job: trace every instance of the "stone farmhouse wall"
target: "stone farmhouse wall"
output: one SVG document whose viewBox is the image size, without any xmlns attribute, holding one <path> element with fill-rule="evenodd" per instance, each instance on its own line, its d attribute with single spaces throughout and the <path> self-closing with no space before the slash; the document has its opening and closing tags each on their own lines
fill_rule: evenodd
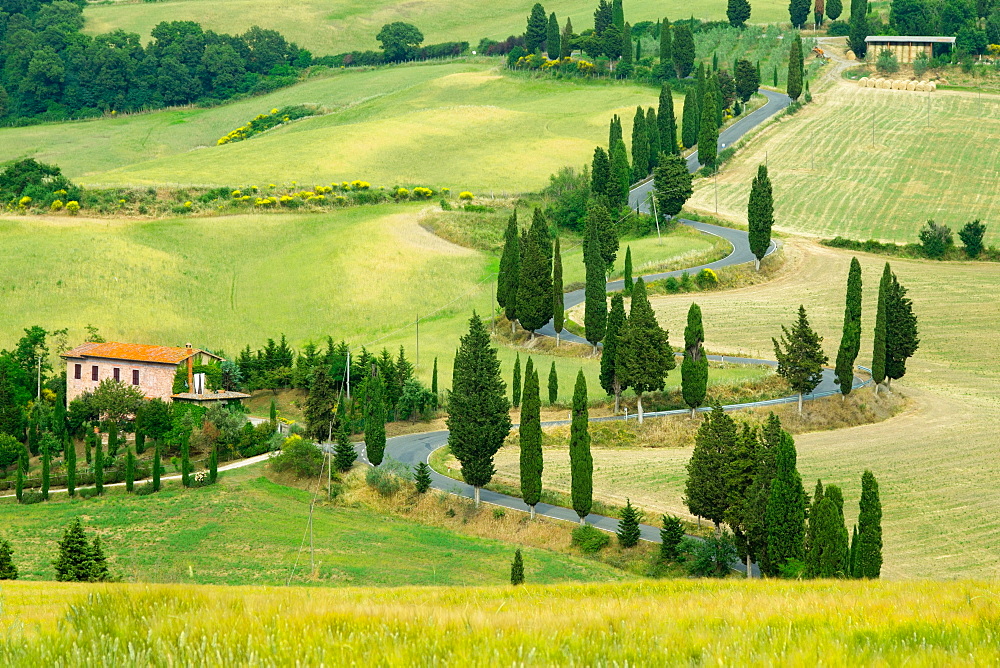
<svg viewBox="0 0 1000 668">
<path fill-rule="evenodd" d="M 102 380 L 115 377 L 115 370 L 118 369 L 118 380 L 126 384 L 136 384 L 147 398 L 158 398 L 170 402 L 173 384 L 178 365 L 168 364 L 94 358 L 67 358 L 67 400 L 71 401 L 85 392 L 95 390 Z M 80 378 L 76 378 L 77 364 L 80 368 Z M 94 366 L 97 370 L 94 380 Z M 133 372 L 138 372 L 137 379 Z"/>
</svg>

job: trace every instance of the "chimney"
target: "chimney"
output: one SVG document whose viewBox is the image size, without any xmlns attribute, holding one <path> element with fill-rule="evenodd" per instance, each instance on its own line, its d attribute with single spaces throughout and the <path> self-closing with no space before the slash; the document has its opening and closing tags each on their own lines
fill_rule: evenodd
<svg viewBox="0 0 1000 668">
<path fill-rule="evenodd" d="M 187 343 L 185 347 L 188 351 L 187 363 L 188 387 L 188 391 L 194 393 L 193 366 L 193 351 L 191 343 Z"/>
</svg>

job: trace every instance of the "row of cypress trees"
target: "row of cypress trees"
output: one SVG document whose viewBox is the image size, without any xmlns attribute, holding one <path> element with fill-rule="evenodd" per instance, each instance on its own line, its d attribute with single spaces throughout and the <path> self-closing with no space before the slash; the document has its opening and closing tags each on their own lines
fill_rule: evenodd
<svg viewBox="0 0 1000 668">
<path fill-rule="evenodd" d="M 862 476 L 862 491 L 859 506 L 858 521 L 849 540 L 843 511 L 844 499 L 839 486 L 829 485 L 825 488 L 819 479 L 809 508 L 809 517 L 805 548 L 805 575 L 812 577 L 822 577 L 879 578 L 883 560 L 882 551 L 883 545 L 881 521 L 882 511 L 877 480 L 871 471 L 866 470 Z"/>
<path fill-rule="evenodd" d="M 534 332 L 552 320 L 558 337 L 563 329 L 564 313 L 562 266 L 561 251 L 558 237 L 553 239 L 543 213 L 537 207 L 534 212 L 530 229 L 519 230 L 516 210 L 512 213 L 505 231 L 505 239 L 500 261 L 497 282 L 497 301 L 511 324 L 513 334 L 518 323 L 534 337 Z"/>
<path fill-rule="evenodd" d="M 526 366 L 524 383 L 522 383 L 520 357 L 518 352 L 515 359 L 512 376 L 511 395 L 511 403 L 514 408 L 521 407 L 524 396 L 522 392 L 522 386 L 525 394 L 527 391 L 527 366 Z M 559 387 L 558 375 L 554 359 L 551 364 L 547 381 L 547 394 L 550 405 L 557 403 Z"/>
</svg>

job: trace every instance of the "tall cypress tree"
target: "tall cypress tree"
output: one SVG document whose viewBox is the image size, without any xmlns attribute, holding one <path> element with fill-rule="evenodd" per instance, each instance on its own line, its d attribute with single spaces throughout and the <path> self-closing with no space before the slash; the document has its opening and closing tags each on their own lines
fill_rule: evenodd
<svg viewBox="0 0 1000 668">
<path fill-rule="evenodd" d="M 625 295 L 630 295 L 633 287 L 634 286 L 632 261 L 630 246 L 627 246 L 624 262 L 624 269 L 623 286 Z"/>
<path fill-rule="evenodd" d="M 520 450 L 520 480 L 522 499 L 530 508 L 531 519 L 535 518 L 535 507 L 541 498 L 543 461 L 542 454 L 542 435 L 540 419 L 540 392 L 538 375 L 529 356 L 525 366 L 525 378 L 523 404 L 519 428 Z"/>
<path fill-rule="evenodd" d="M 851 0 L 851 14 L 849 22 L 849 29 L 848 46 L 854 53 L 858 60 L 862 60 L 866 57 L 867 47 L 866 39 L 869 34 L 869 29 L 867 17 L 868 7 L 868 0 Z"/>
<path fill-rule="evenodd" d="M 434 396 L 435 406 L 437 405 L 439 395 L 438 374 L 438 359 L 436 355 L 433 364 L 431 387 L 431 391 Z"/>
<path fill-rule="evenodd" d="M 788 75 L 788 79 L 786 83 L 786 88 L 788 96 L 794 101 L 798 99 L 802 92 L 803 80 L 803 60 L 801 36 L 797 34 L 792 43 L 789 54 Z M 792 6 L 797 2 L 804 3 L 806 7 L 806 15 L 808 11 L 809 0 L 792 0 Z M 804 22 L 805 16 L 803 15 L 802 21 Z"/>
<path fill-rule="evenodd" d="M 622 29 L 625 25 L 623 6 L 623 0 L 612 0 L 612 23 L 620 29 Z"/>
<path fill-rule="evenodd" d="M 692 71 L 695 55 L 695 48 L 693 34 L 690 28 L 685 24 L 681 24 L 673 28 L 672 55 L 674 69 L 677 77 L 682 79 L 688 77 Z"/>
<path fill-rule="evenodd" d="M 597 344 L 604 338 L 607 318 L 607 306 L 605 272 L 606 266 L 602 257 L 599 232 L 601 226 L 605 224 L 605 219 L 610 220 L 607 210 L 601 203 L 592 201 L 589 206 L 584 243 L 584 261 L 586 273 L 584 325 L 587 339 L 597 350 Z"/>
<path fill-rule="evenodd" d="M 43 500 L 48 500 L 49 494 L 52 448 L 53 450 L 53 440 L 51 436 L 47 434 L 42 440 L 41 444 L 42 464 L 42 482 L 41 492 Z"/>
<path fill-rule="evenodd" d="M 781 341 L 772 339 L 778 363 L 777 373 L 788 381 L 790 386 L 798 395 L 798 411 L 802 413 L 803 395 L 811 392 L 821 383 L 823 367 L 828 359 L 821 346 L 822 338 L 810 327 L 804 306 L 800 305 L 797 320 L 789 331 L 783 324 Z"/>
<path fill-rule="evenodd" d="M 659 156 L 661 151 L 658 122 L 655 109 L 649 106 L 646 113 L 646 122 L 645 126 L 648 142 L 648 152 L 649 162 L 647 170 L 647 175 L 652 173 L 658 163 Z"/>
<path fill-rule="evenodd" d="M 563 271 L 560 246 L 560 238 L 557 236 L 554 243 L 554 250 L 552 280 L 552 317 L 553 327 L 556 332 L 556 338 L 557 346 L 559 345 L 561 333 L 564 328 L 564 318 L 565 314 L 563 276 Z"/>
<path fill-rule="evenodd" d="M 103 453 L 103 441 L 100 435 L 95 433 L 96 438 L 95 441 L 94 466 L 94 484 L 98 495 L 103 495 L 104 454 Z"/>
<path fill-rule="evenodd" d="M 212 446 L 209 458 L 209 469 L 208 480 L 209 484 L 216 484 L 218 477 L 218 445 L 216 444 Z"/>
<path fill-rule="evenodd" d="M 810 0 L 790 0 L 789 9 L 790 20 L 793 27 L 801 29 L 807 20 L 811 6 Z"/>
<path fill-rule="evenodd" d="M 558 402 L 558 377 L 554 359 L 551 364 L 547 385 L 549 404 L 552 405 Z"/>
<path fill-rule="evenodd" d="M 161 481 L 162 467 L 160 443 L 159 439 L 154 440 L 154 452 L 152 472 L 152 479 L 153 491 L 156 492 L 160 491 L 161 487 Z"/>
<path fill-rule="evenodd" d="M 64 461 L 67 477 L 67 493 L 70 498 L 75 497 L 77 456 L 75 444 L 68 433 L 64 433 Z"/>
<path fill-rule="evenodd" d="M 677 138 L 677 130 L 671 89 L 665 82 L 661 87 L 657 117 L 661 151 L 669 155 L 678 153 Z"/>
<path fill-rule="evenodd" d="M 84 435 L 85 457 L 85 463 L 89 466 L 92 462 L 92 454 L 94 435 L 92 429 L 88 426 Z"/>
<path fill-rule="evenodd" d="M 581 524 L 586 524 L 585 520 L 592 506 L 593 488 L 593 462 L 590 445 L 591 441 L 589 433 L 589 415 L 587 395 L 587 384 L 581 368 L 576 380 L 572 404 L 572 419 L 570 429 L 569 451 L 571 467 L 571 492 L 573 508 L 580 518 Z"/>
<path fill-rule="evenodd" d="M 759 165 L 757 174 L 754 178 L 748 203 L 748 239 L 751 250 L 755 257 L 755 270 L 760 271 L 760 261 L 764 258 L 771 243 L 771 231 L 774 223 L 772 186 L 766 165 Z"/>
<path fill-rule="evenodd" d="M 591 192 L 593 197 L 607 197 L 610 188 L 611 170 L 611 163 L 608 155 L 602 147 L 598 146 L 595 150 L 591 168 Z"/>
<path fill-rule="evenodd" d="M 512 585 L 516 586 L 524 584 L 524 570 L 522 554 L 520 548 L 515 550 L 515 555 L 511 567 L 511 573 L 510 580 Z"/>
<path fill-rule="evenodd" d="M 668 333 L 659 326 L 648 300 L 644 280 L 640 277 L 635 283 L 629 317 L 623 328 L 615 357 L 616 372 L 623 386 L 630 387 L 636 392 L 639 423 L 643 422 L 642 398 L 644 393 L 663 389 L 667 375 L 676 365 L 668 339 Z"/>
<path fill-rule="evenodd" d="M 849 553 L 849 565 L 848 563 L 849 573 L 851 578 L 856 578 L 860 577 L 857 567 L 857 551 L 859 546 L 857 525 L 855 524 L 853 528 L 853 532 L 851 538 Z"/>
<path fill-rule="evenodd" d="M 113 458 L 117 457 L 119 445 L 119 428 L 117 422 L 111 419 L 108 424 L 108 453 L 109 457 Z"/>
<path fill-rule="evenodd" d="M 648 176 L 649 154 L 649 139 L 646 130 L 646 117 L 642 107 L 637 107 L 633 120 L 632 137 L 632 163 L 633 167 L 631 181 L 635 184 Z"/>
<path fill-rule="evenodd" d="M 512 374 L 511 405 L 515 408 L 519 408 L 521 404 L 522 386 L 521 367 L 519 353 L 516 353 L 516 356 Z"/>
<path fill-rule="evenodd" d="M 609 131 L 609 140 L 608 144 L 610 152 L 616 144 L 623 143 L 623 131 L 620 118 L 616 113 L 610 122 Z"/>
<path fill-rule="evenodd" d="M 824 491 L 821 480 L 817 480 L 817 484 L 808 509 L 808 522 L 805 536 L 804 547 L 806 574 L 811 577 L 816 577 L 819 571 L 819 558 L 820 550 L 816 539 L 819 520 L 819 506 L 823 499 Z"/>
<path fill-rule="evenodd" d="M 510 405 L 506 397 L 506 388 L 500 374 L 500 366 L 496 350 L 490 344 L 489 334 L 478 315 L 474 313 L 470 321 L 469 332 L 461 338 L 459 350 L 456 356 L 452 391 L 450 397 L 447 424 L 449 431 L 449 448 L 461 464 L 464 481 L 475 488 L 475 499 L 478 507 L 480 488 L 489 482 L 494 475 L 493 458 L 511 429 Z"/>
<path fill-rule="evenodd" d="M 872 379 L 875 384 L 875 392 L 877 395 L 879 386 L 885 379 L 886 344 L 887 326 L 887 309 L 892 277 L 890 265 L 886 262 L 879 286 L 878 300 L 875 325 L 872 366 Z"/>
<path fill-rule="evenodd" d="M 760 439 L 755 451 L 756 458 L 750 490 L 747 494 L 746 505 L 741 520 L 746 540 L 747 549 L 758 563 L 762 572 L 769 573 L 773 571 L 767 547 L 767 508 L 772 483 L 777 473 L 775 457 L 777 448 L 783 437 L 780 421 L 774 413 L 770 413 L 760 433 Z"/>
<path fill-rule="evenodd" d="M 629 188 L 632 182 L 632 174 L 626 147 L 623 141 L 618 141 L 610 148 L 611 176 L 609 180 L 608 200 L 613 210 L 617 210 L 626 205 L 628 201 Z"/>
<path fill-rule="evenodd" d="M 633 49 L 630 24 L 626 22 L 621 30 L 622 36 L 621 56 L 618 64 L 617 73 L 620 78 L 627 78 L 631 76 L 634 70 L 633 57 Z"/>
<path fill-rule="evenodd" d="M 862 277 L 860 264 L 856 258 L 852 258 L 847 283 L 845 313 L 842 338 L 836 361 L 836 374 L 842 395 L 846 397 L 852 391 L 854 378 L 854 365 L 860 350 L 862 296 Z"/>
<path fill-rule="evenodd" d="M 560 29 L 556 15 L 553 11 L 549 17 L 548 21 L 546 41 L 546 49 L 549 59 L 554 60 L 560 58 L 561 50 Z"/>
<path fill-rule="evenodd" d="M 522 250 L 520 273 L 518 281 L 517 306 L 518 319 L 522 327 L 530 332 L 533 340 L 535 331 L 545 325 L 552 317 L 552 303 L 551 244 L 545 224 L 541 217 L 540 209 L 535 209 L 536 224 L 532 225 Z"/>
<path fill-rule="evenodd" d="M 654 197 L 657 215 L 673 217 L 682 211 L 683 206 L 693 193 L 693 178 L 687 167 L 686 161 L 679 155 L 675 154 L 670 155 L 662 154 L 660 163 L 654 172 Z"/>
<path fill-rule="evenodd" d="M 887 387 L 891 387 L 891 381 L 905 376 L 907 359 L 915 353 L 919 346 L 917 319 L 912 307 L 912 300 L 906 297 L 907 289 L 899 283 L 897 276 L 893 273 L 890 282 L 886 306 L 886 354 L 885 371 L 887 382 Z"/>
<path fill-rule="evenodd" d="M 693 303 L 689 309 L 687 323 L 684 334 L 685 340 L 685 350 L 681 369 L 682 381 L 682 393 L 685 403 L 691 408 L 691 418 L 694 418 L 696 409 L 703 404 L 707 393 L 708 369 L 708 358 L 703 347 L 704 339 L 704 331 L 700 307 Z"/>
<path fill-rule="evenodd" d="M 527 26 L 525 34 L 525 47 L 529 53 L 534 53 L 543 49 L 547 35 L 548 23 L 544 8 L 540 3 L 535 3 L 532 8 L 529 16 L 527 20 Z"/>
<path fill-rule="evenodd" d="M 698 148 L 698 159 L 701 164 L 710 167 L 714 167 L 718 153 L 718 132 L 717 115 L 718 109 L 715 91 L 707 91 L 702 108 L 702 114 L 699 127 Z"/>
<path fill-rule="evenodd" d="M 779 575 L 781 567 L 791 559 L 803 560 L 804 554 L 806 496 L 796 465 L 796 450 L 791 435 L 782 430 L 780 441 L 775 450 L 775 476 L 772 482 L 766 510 L 767 544 L 769 559 L 769 570 L 765 573 L 770 576 Z"/>
<path fill-rule="evenodd" d="M 561 35 L 560 42 L 560 58 L 567 58 L 571 56 L 573 49 L 572 43 L 574 34 L 571 21 L 568 17 L 566 23 Z"/>
<path fill-rule="evenodd" d="M 132 493 L 134 486 L 136 461 L 132 449 L 127 449 L 126 456 L 126 461 L 125 484 L 127 493 Z"/>
<path fill-rule="evenodd" d="M 521 251 L 516 209 L 508 220 L 508 224 L 505 233 L 505 241 L 499 265 L 499 272 L 497 282 L 497 301 L 500 307 L 505 309 L 505 315 L 511 324 L 513 334 L 515 330 L 515 322 L 517 318 L 516 299 L 517 298 Z"/>
<path fill-rule="evenodd" d="M 691 92 L 685 95 L 682 113 L 682 119 L 681 142 L 684 148 L 690 148 L 698 143 L 700 122 L 700 111 L 695 93 Z"/>
<path fill-rule="evenodd" d="M 823 578 L 846 577 L 850 575 L 849 564 L 849 539 L 842 512 L 843 498 L 839 487 L 831 485 L 826 488 L 823 497 L 816 508 L 815 527 L 814 543 L 812 547 L 814 566 L 815 570 L 812 575 Z"/>
<path fill-rule="evenodd" d="M 856 557 L 855 572 L 857 577 L 874 579 L 879 577 L 882 564 L 882 510 L 879 495 L 878 484 L 874 476 L 870 471 L 866 470 L 862 477 L 862 488 L 856 540 L 858 544 Z"/>
<path fill-rule="evenodd" d="M 619 411 L 621 394 L 624 389 L 616 368 L 616 359 L 620 342 L 621 331 L 626 322 L 623 298 L 622 293 L 616 293 L 612 296 L 610 312 L 608 316 L 606 333 L 601 357 L 600 378 L 600 384 L 607 394 L 615 396 L 615 415 Z"/>
<path fill-rule="evenodd" d="M 686 502 L 691 513 L 714 521 L 718 533 L 733 499 L 730 490 L 730 469 L 734 459 L 738 442 L 738 432 L 736 422 L 716 403 L 699 428 L 691 458 L 686 467 L 688 476 L 685 487 Z"/>
<path fill-rule="evenodd" d="M 744 28 L 747 20 L 749 20 L 751 13 L 751 6 L 748 0 L 728 0 L 727 9 L 727 18 L 731 25 L 736 28 Z"/>
<path fill-rule="evenodd" d="M 366 394 L 367 402 L 364 415 L 364 433 L 366 453 L 369 463 L 377 467 L 383 462 L 386 440 L 385 424 L 387 419 L 387 412 L 384 382 L 380 375 L 373 375 L 366 382 Z"/>
<path fill-rule="evenodd" d="M 660 28 L 659 53 L 661 76 L 666 79 L 673 70 L 672 47 L 672 27 L 667 17 L 663 17 Z"/>
</svg>

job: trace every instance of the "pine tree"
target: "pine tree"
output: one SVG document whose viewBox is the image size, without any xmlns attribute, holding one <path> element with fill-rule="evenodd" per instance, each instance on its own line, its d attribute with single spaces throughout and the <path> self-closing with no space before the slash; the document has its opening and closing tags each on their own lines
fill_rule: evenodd
<svg viewBox="0 0 1000 668">
<path fill-rule="evenodd" d="M 613 210 L 617 210 L 627 205 L 629 189 L 631 182 L 631 169 L 626 147 L 623 141 L 618 141 L 610 148 L 611 172 L 611 177 L 609 181 L 608 200 Z"/>
<path fill-rule="evenodd" d="M 581 525 L 586 523 L 585 519 L 590 512 L 593 494 L 593 462 L 590 445 L 591 441 L 589 433 L 589 417 L 586 381 L 582 369 L 578 372 L 573 397 L 569 449 L 571 469 L 571 492 L 573 508 L 580 518 Z"/>
<path fill-rule="evenodd" d="M 546 49 L 549 59 L 554 60 L 560 58 L 561 50 L 560 29 L 556 15 L 553 11 L 549 16 L 546 39 Z"/>
<path fill-rule="evenodd" d="M 646 112 L 646 122 L 645 127 L 648 140 L 648 154 L 649 162 L 646 174 L 647 176 L 652 173 L 658 163 L 660 153 L 662 152 L 658 121 L 655 109 L 650 106 Z"/>
<path fill-rule="evenodd" d="M 630 295 L 634 284 L 632 273 L 633 269 L 632 264 L 632 260 L 630 246 L 627 246 L 624 262 L 624 273 L 623 286 L 625 295 Z"/>
<path fill-rule="evenodd" d="M 808 509 L 808 520 L 804 543 L 806 574 L 811 577 L 816 577 L 819 571 L 819 551 L 816 539 L 819 515 L 818 508 L 823 499 L 824 492 L 821 480 L 817 480 L 817 484 Z"/>
<path fill-rule="evenodd" d="M 820 578 L 849 577 L 849 539 L 843 516 L 843 497 L 840 488 L 831 484 L 825 489 L 823 498 L 816 507 L 814 544 L 812 548 L 815 554 L 813 558 L 816 570 L 813 575 Z"/>
<path fill-rule="evenodd" d="M 669 155 L 678 154 L 676 120 L 673 106 L 672 91 L 665 82 L 661 87 L 657 117 L 661 151 Z"/>
<path fill-rule="evenodd" d="M 755 257 L 755 270 L 760 271 L 760 262 L 766 255 L 771 243 L 771 230 L 774 223 L 772 186 L 766 165 L 760 165 L 757 174 L 754 178 L 748 203 L 748 239 L 751 250 Z"/>
<path fill-rule="evenodd" d="M 686 161 L 678 154 L 667 155 L 663 154 L 654 174 L 654 197 L 658 215 L 672 217 L 680 213 L 684 205 L 693 193 L 693 178 L 687 167 Z"/>
<path fill-rule="evenodd" d="M 748 569 L 747 578 L 752 577 L 752 564 L 759 556 L 754 538 L 757 521 L 753 497 L 755 491 L 754 484 L 759 464 L 761 447 L 760 431 L 755 425 L 744 423 L 740 428 L 726 474 L 729 499 L 724 521 L 732 528 L 737 553 L 746 564 Z"/>
<path fill-rule="evenodd" d="M 615 357 L 616 370 L 623 387 L 630 387 L 636 392 L 639 423 L 643 422 L 642 398 L 644 393 L 663 389 L 667 375 L 676 365 L 668 339 L 668 333 L 659 326 L 648 300 L 644 280 L 640 277 L 634 285 L 630 314 L 620 336 L 619 347 Z"/>
<path fill-rule="evenodd" d="M 558 400 L 558 377 L 555 363 L 554 360 L 551 364 L 547 385 L 549 404 L 552 405 L 556 404 Z"/>
<path fill-rule="evenodd" d="M 547 227 L 540 210 L 535 208 L 535 220 L 522 250 L 517 299 L 517 313 L 521 326 L 530 332 L 533 340 L 535 331 L 547 324 L 552 317 L 552 276 L 551 272 L 552 260 L 552 249 L 548 234 Z"/>
<path fill-rule="evenodd" d="M 662 74 L 665 79 L 668 75 L 668 71 L 673 72 L 672 43 L 672 27 L 667 17 L 663 17 L 660 28 L 659 51 L 659 56 Z"/>
<path fill-rule="evenodd" d="M 631 182 L 636 183 L 648 177 L 649 153 L 649 139 L 646 130 L 645 112 L 638 106 L 633 120 L 632 137 L 632 162 L 633 168 Z"/>
<path fill-rule="evenodd" d="M 712 62 L 712 71 L 717 73 L 718 69 L 718 55 L 717 51 L 713 51 Z"/>
<path fill-rule="evenodd" d="M 447 423 L 449 431 L 448 443 L 451 451 L 461 464 L 464 481 L 475 488 L 475 501 L 479 504 L 479 490 L 492 479 L 494 472 L 493 457 L 502 445 L 511 428 L 510 405 L 506 397 L 506 389 L 500 374 L 500 366 L 496 350 L 490 344 L 489 334 L 478 315 L 474 314 L 470 320 L 469 332 L 461 338 L 460 348 L 456 356 L 452 391 L 450 396 Z"/>
<path fill-rule="evenodd" d="M 917 319 L 912 308 L 912 300 L 906 297 L 907 289 L 899 283 L 896 275 L 892 273 L 886 304 L 886 353 L 885 372 L 887 380 L 887 387 L 891 387 L 891 381 L 905 376 L 907 359 L 915 353 L 919 346 Z"/>
<path fill-rule="evenodd" d="M 792 43 L 789 55 L 788 78 L 786 84 L 786 90 L 789 97 L 795 102 L 802 93 L 803 75 L 803 60 L 801 36 L 797 34 Z M 808 4 L 809 0 L 792 0 L 793 7 L 796 3 L 805 4 L 806 8 L 806 15 L 808 12 Z M 804 15 L 801 22 L 805 21 Z"/>
<path fill-rule="evenodd" d="M 511 568 L 511 584 L 515 586 L 524 584 L 524 575 L 523 560 L 520 548 L 517 548 L 515 554 Z"/>
<path fill-rule="evenodd" d="M 718 152 L 718 126 L 717 122 L 718 104 L 714 90 L 706 94 L 702 109 L 702 114 L 699 126 L 698 149 L 698 160 L 702 165 L 714 167 Z"/>
<path fill-rule="evenodd" d="M 846 397 L 852 391 L 854 378 L 854 365 L 860 350 L 862 291 L 862 277 L 860 264 L 856 258 L 852 258 L 847 283 L 845 314 L 842 338 L 836 361 L 836 374 L 842 395 Z"/>
<path fill-rule="evenodd" d="M 51 460 L 53 445 L 52 446 L 53 437 L 47 434 L 41 443 L 42 465 L 42 483 L 41 492 L 43 500 L 48 500 L 49 495 L 51 464 Z"/>
<path fill-rule="evenodd" d="M 775 456 L 783 437 L 780 421 L 774 413 L 770 413 L 760 433 L 760 438 L 755 451 L 755 461 L 753 477 L 747 497 L 747 501 L 742 518 L 742 522 L 748 550 L 758 563 L 762 572 L 770 574 L 773 570 L 767 547 L 768 540 L 766 514 L 772 482 L 777 474 Z"/>
<path fill-rule="evenodd" d="M 682 113 L 682 121 L 681 142 L 684 148 L 690 148 L 697 144 L 699 138 L 700 120 L 700 110 L 696 96 L 693 92 L 685 95 Z"/>
<path fill-rule="evenodd" d="M 431 488 L 432 480 L 430 473 L 431 469 L 426 462 L 420 461 L 415 468 L 414 475 L 414 480 L 416 491 L 421 494 L 425 493 Z"/>
<path fill-rule="evenodd" d="M 110 580 L 110 575 L 106 557 L 101 546 L 100 536 L 95 537 L 89 548 L 90 557 L 92 565 L 91 570 L 91 581 L 98 582 Z"/>
<path fill-rule="evenodd" d="M 688 474 L 685 489 L 685 499 L 691 514 L 713 520 L 718 534 L 722 523 L 726 518 L 732 500 L 729 485 L 729 469 L 734 459 L 738 437 L 737 425 L 733 419 L 723 411 L 720 405 L 716 403 L 711 412 L 707 414 L 697 433 L 691 458 L 686 467 Z"/>
<path fill-rule="evenodd" d="M 878 484 L 873 474 L 866 470 L 862 477 L 862 489 L 856 541 L 858 543 L 855 567 L 857 577 L 874 579 L 879 577 L 882 564 L 882 510 L 879 495 Z"/>
<path fill-rule="evenodd" d="M 215 484 L 218 479 L 218 444 L 212 446 L 212 449 L 209 458 L 209 471 L 208 480 L 209 484 Z"/>
<path fill-rule="evenodd" d="M 508 224 L 505 233 L 505 241 L 499 265 L 499 270 L 497 282 L 497 304 L 505 310 L 505 316 L 511 323 L 512 333 L 514 333 L 517 316 L 516 304 L 517 288 L 520 270 L 520 260 L 521 252 L 516 209 L 508 220 Z"/>
<path fill-rule="evenodd" d="M 778 363 L 777 373 L 787 380 L 792 390 L 798 393 L 798 411 L 802 413 L 803 395 L 811 392 L 821 383 L 823 367 L 828 359 L 821 346 L 822 338 L 810 327 L 804 306 L 800 306 L 797 320 L 790 330 L 782 326 L 782 336 L 780 341 L 772 339 Z"/>
<path fill-rule="evenodd" d="M 104 460 L 102 439 L 100 435 L 95 432 L 94 474 L 94 484 L 98 495 L 103 495 Z"/>
<path fill-rule="evenodd" d="M 75 444 L 67 432 L 64 437 L 65 438 L 64 451 L 64 463 L 67 474 L 67 493 L 70 498 L 75 497 L 76 487 L 76 474 L 77 456 Z"/>
<path fill-rule="evenodd" d="M 573 46 L 572 44 L 574 35 L 571 21 L 568 17 L 560 39 L 560 58 L 567 58 L 571 56 L 573 50 Z"/>
<path fill-rule="evenodd" d="M 519 354 L 517 352 L 513 369 L 512 380 L 512 399 L 511 404 L 513 408 L 519 408 L 521 404 L 522 387 L 521 368 Z"/>
<path fill-rule="evenodd" d="M 337 441 L 334 450 L 334 468 L 339 472 L 343 473 L 349 471 L 353 466 L 357 458 L 357 453 L 351 439 L 350 431 L 348 428 L 346 419 L 341 419 L 337 435 Z"/>
<path fill-rule="evenodd" d="M 791 559 L 803 560 L 804 554 L 804 546 L 806 497 L 799 474 L 796 468 L 796 453 L 793 438 L 782 429 L 780 440 L 775 450 L 775 476 L 771 484 L 765 517 L 767 535 L 768 569 L 765 573 L 770 576 L 779 575 L 781 567 Z"/>
<path fill-rule="evenodd" d="M 617 532 L 616 532 L 620 547 L 625 548 L 635 547 L 638 543 L 641 536 L 640 524 L 641 520 L 641 512 L 632 506 L 628 498 L 626 507 L 622 510 Z"/>
<path fill-rule="evenodd" d="M 600 378 L 601 387 L 609 394 L 615 397 L 614 414 L 619 413 L 621 393 L 627 388 L 622 385 L 620 375 L 617 369 L 616 357 L 619 349 L 622 329 L 626 322 L 623 297 L 621 293 L 615 293 L 611 300 L 611 307 L 607 321 L 607 328 L 601 357 Z"/>
<path fill-rule="evenodd" d="M 778 86 L 778 72 L 776 64 L 772 69 L 772 75 L 773 79 L 772 83 L 773 87 L 777 88 Z"/>
<path fill-rule="evenodd" d="M 728 0 L 727 9 L 727 17 L 730 24 L 736 28 L 744 28 L 747 20 L 749 20 L 751 13 L 751 6 L 748 0 Z"/>
<path fill-rule="evenodd" d="M 329 442 L 332 434 L 333 424 L 335 420 L 336 391 L 333 380 L 329 375 L 326 368 L 320 366 L 313 371 L 313 381 L 309 391 L 304 412 L 307 426 L 307 433 L 320 442 Z"/>
<path fill-rule="evenodd" d="M 548 23 L 544 8 L 540 3 L 535 3 L 532 8 L 529 16 L 527 20 L 527 26 L 525 34 L 525 48 L 530 53 L 534 53 L 543 49 L 547 35 Z"/>
<path fill-rule="evenodd" d="M 591 167 L 591 190 L 592 196 L 596 198 L 607 197 L 610 188 L 611 172 L 611 165 L 609 155 L 601 146 L 595 148 L 594 156 Z"/>
<path fill-rule="evenodd" d="M 542 453 L 542 434 L 540 418 L 540 391 L 538 375 L 529 356 L 525 368 L 524 403 L 519 428 L 520 450 L 520 480 L 522 499 L 530 508 L 531 519 L 535 517 L 535 506 L 541 499 L 543 462 Z"/>
<path fill-rule="evenodd" d="M 9 542 L 0 538 L 0 580 L 16 580 L 18 577 L 18 570 L 13 562 L 12 555 L 13 553 Z"/>
<path fill-rule="evenodd" d="M 552 317 L 553 327 L 556 332 L 556 341 L 558 347 L 561 334 L 564 328 L 565 307 L 564 301 L 563 271 L 559 237 L 557 236 L 554 243 L 554 250 L 552 280 Z"/>
<path fill-rule="evenodd" d="M 684 529 L 680 519 L 675 516 L 668 516 L 664 514 L 662 517 L 662 528 L 660 531 L 661 545 L 660 554 L 660 559 L 664 561 L 672 561 L 677 559 L 679 555 L 679 547 L 681 542 L 685 535 Z"/>
<path fill-rule="evenodd" d="M 793 27 L 801 29 L 807 21 L 811 6 L 810 0 L 790 0 L 789 9 L 790 20 Z"/>
<path fill-rule="evenodd" d="M 385 424 L 387 420 L 387 409 L 385 401 L 385 391 L 383 379 L 378 374 L 369 378 L 366 382 L 368 403 L 365 408 L 364 419 L 365 427 L 364 434 L 365 440 L 366 456 L 370 464 L 377 467 L 383 462 L 386 439 Z"/>
<path fill-rule="evenodd" d="M 678 78 L 682 79 L 689 76 L 692 70 L 695 56 L 695 48 L 693 34 L 690 28 L 684 23 L 673 28 L 672 53 L 673 63 L 675 72 Z"/>
<path fill-rule="evenodd" d="M 101 548 L 99 537 L 91 543 L 87 540 L 86 534 L 78 517 L 67 528 L 62 539 L 58 544 L 58 555 L 54 563 L 57 581 L 93 582 L 107 580 L 109 575 L 105 557 Z"/>
<path fill-rule="evenodd" d="M 685 338 L 685 350 L 681 369 L 682 379 L 682 393 L 685 403 L 691 408 L 691 417 L 693 420 L 697 408 L 703 404 L 707 393 L 708 369 L 708 358 L 703 347 L 704 339 L 704 331 L 700 307 L 693 303 L 689 309 L 687 324 L 684 334 Z"/>
<path fill-rule="evenodd" d="M 601 253 L 600 228 L 611 220 L 607 210 L 598 202 L 592 201 L 589 206 L 584 242 L 584 261 L 586 273 L 584 325 L 587 340 L 593 345 L 596 353 L 598 343 L 604 338 L 607 318 L 607 304 L 605 274 L 606 266 Z"/>
<path fill-rule="evenodd" d="M 887 261 L 879 284 L 878 301 L 875 325 L 872 366 L 871 364 L 872 378 L 875 385 L 875 391 L 877 395 L 879 386 L 885 380 L 886 374 L 885 366 L 887 345 L 887 313 L 889 294 L 891 288 L 892 274 L 890 266 Z"/>
</svg>

